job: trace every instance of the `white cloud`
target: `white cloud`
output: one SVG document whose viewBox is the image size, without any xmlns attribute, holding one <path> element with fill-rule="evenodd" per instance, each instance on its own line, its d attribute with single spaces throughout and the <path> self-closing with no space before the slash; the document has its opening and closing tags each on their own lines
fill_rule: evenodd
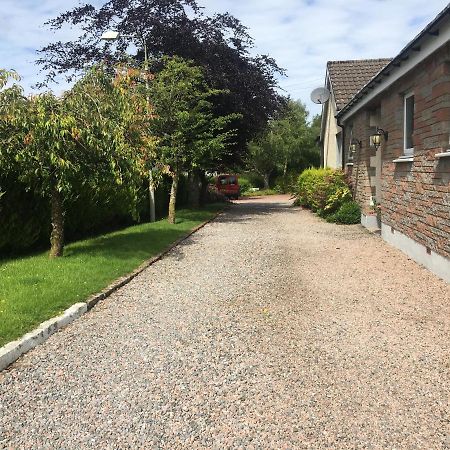
<svg viewBox="0 0 450 450">
<path fill-rule="evenodd" d="M 280 80 L 280 84 L 292 97 L 306 102 L 309 109 L 315 113 L 321 112 L 319 107 L 310 102 L 309 95 L 313 88 L 320 86 L 324 81 L 326 61 L 330 60 L 393 57 L 429 22 L 444 8 L 445 4 L 438 0 L 370 0 L 314 0 L 310 1 L 292 0 L 247 0 L 243 2 L 236 1 L 206 0 L 208 11 L 228 11 L 237 17 L 247 26 L 257 45 L 256 51 L 271 54 L 281 66 L 287 69 L 288 78 Z"/>
<path fill-rule="evenodd" d="M 247 26 L 256 43 L 255 52 L 269 54 L 275 58 L 280 66 L 287 69 L 288 78 L 280 80 L 280 85 L 294 98 L 303 100 L 312 112 L 317 113 L 321 110 L 308 99 L 310 91 L 324 82 L 326 60 L 338 60 L 395 56 L 417 33 L 446 6 L 439 0 L 363 0 L 199 0 L 208 13 L 228 11 Z M 33 64 L 36 57 L 35 50 L 56 39 L 65 40 L 75 33 L 70 31 L 55 35 L 43 26 L 45 21 L 77 5 L 77 0 L 0 0 L 2 11 L 0 19 L 0 67 L 16 69 L 23 76 L 23 84 L 28 88 L 37 81 L 39 68 Z M 98 0 L 94 3 L 103 3 Z"/>
</svg>

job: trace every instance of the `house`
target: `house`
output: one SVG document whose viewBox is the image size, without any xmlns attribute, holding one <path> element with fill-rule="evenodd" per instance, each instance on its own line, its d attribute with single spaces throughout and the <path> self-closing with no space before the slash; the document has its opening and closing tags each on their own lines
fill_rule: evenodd
<svg viewBox="0 0 450 450">
<path fill-rule="evenodd" d="M 337 124 L 336 115 L 369 80 L 391 61 L 390 59 L 365 59 L 367 60 L 329 61 L 327 65 L 325 85 L 330 92 L 330 99 L 323 105 L 320 141 L 321 143 L 321 163 L 322 167 L 338 168 L 343 168 L 342 137 L 342 128 Z"/>
<path fill-rule="evenodd" d="M 383 239 L 400 249 L 450 283 L 450 4 L 378 73 L 357 92 L 344 107 L 338 111 L 336 117 L 344 133 L 344 156 L 353 185 L 355 199 L 362 208 L 362 224 L 368 227 L 379 225 Z"/>
</svg>

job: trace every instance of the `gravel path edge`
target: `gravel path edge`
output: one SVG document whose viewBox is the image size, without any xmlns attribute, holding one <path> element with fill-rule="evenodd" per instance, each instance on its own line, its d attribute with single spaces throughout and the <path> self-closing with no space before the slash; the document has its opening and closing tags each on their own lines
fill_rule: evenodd
<svg viewBox="0 0 450 450">
<path fill-rule="evenodd" d="M 209 219 L 203 222 L 175 241 L 158 254 L 143 263 L 136 269 L 130 273 L 122 277 L 117 279 L 102 291 L 91 296 L 84 302 L 80 302 L 71 306 L 60 315 L 43 322 L 30 332 L 27 333 L 20 338 L 6 344 L 0 348 L 0 372 L 6 369 L 23 355 L 46 341 L 48 338 L 59 330 L 73 322 L 89 311 L 99 302 L 107 298 L 119 289 L 127 284 L 146 269 L 161 259 L 176 247 L 184 241 L 221 215 L 228 207 L 229 207 L 228 205 L 216 213 Z"/>
</svg>

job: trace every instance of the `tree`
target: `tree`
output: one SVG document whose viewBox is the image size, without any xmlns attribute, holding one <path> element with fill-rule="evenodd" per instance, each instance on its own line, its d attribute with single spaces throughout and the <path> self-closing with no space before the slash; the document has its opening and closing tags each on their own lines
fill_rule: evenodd
<svg viewBox="0 0 450 450">
<path fill-rule="evenodd" d="M 249 145 L 249 151 L 247 163 L 248 166 L 263 178 L 264 182 L 264 189 L 269 189 L 270 187 L 269 183 L 271 174 L 275 169 L 279 160 L 279 148 L 277 136 L 274 134 L 273 130 L 270 129 L 258 139 L 253 141 Z"/>
<path fill-rule="evenodd" d="M 16 171 L 20 180 L 51 202 L 51 221 L 52 225 L 50 257 L 62 256 L 64 245 L 64 200 L 76 194 L 77 187 L 84 186 L 94 191 L 109 183 L 118 184 L 129 183 L 130 189 L 137 169 L 136 154 L 130 142 L 136 143 L 131 126 L 133 112 L 125 91 L 116 88 L 109 77 L 101 70 L 93 70 L 74 86 L 72 90 L 60 99 L 49 93 L 26 98 L 18 84 L 0 92 L 0 162 L 5 169 Z"/>
<path fill-rule="evenodd" d="M 308 131 L 307 117 L 308 113 L 304 105 L 300 102 L 288 100 L 285 107 L 280 115 L 280 118 L 274 122 L 274 127 L 278 143 L 283 176 L 286 176 L 289 165 L 293 163 L 295 159 L 298 159 L 298 154 L 301 153 L 302 148 L 307 140 Z"/>
<path fill-rule="evenodd" d="M 285 105 L 276 118 L 268 122 L 265 132 L 257 139 L 251 142 L 249 146 L 249 156 L 247 160 L 248 167 L 263 176 L 265 188 L 269 188 L 269 180 L 272 173 L 276 170 L 286 178 L 289 170 L 293 170 L 297 173 L 308 167 L 316 165 L 320 156 L 318 147 L 315 142 L 318 132 L 317 125 L 320 133 L 320 117 L 316 116 L 311 123 L 307 122 L 308 112 L 302 103 L 287 99 Z"/>
<path fill-rule="evenodd" d="M 143 61 L 143 41 L 150 55 L 158 58 L 162 55 L 179 56 L 203 67 L 206 80 L 211 87 L 229 93 L 214 97 L 214 113 L 218 116 L 225 116 L 232 113 L 239 113 L 241 117 L 229 125 L 229 129 L 237 129 L 233 144 L 222 163 L 223 167 L 241 161 L 246 149 L 246 143 L 263 131 L 268 121 L 283 104 L 283 98 L 276 92 L 277 76 L 283 72 L 272 58 L 265 55 L 253 57 L 248 53 L 254 42 L 239 20 L 228 14 L 217 14 L 211 17 L 205 16 L 195 0 L 110 0 L 98 9 L 90 4 L 77 7 L 47 22 L 51 29 L 55 30 L 67 27 L 78 27 L 82 33 L 78 40 L 66 42 L 55 42 L 41 49 L 39 63 L 47 74 L 47 81 L 52 80 L 63 74 L 71 79 L 88 65 L 98 62 L 107 61 L 111 64 L 122 60 L 131 39 L 139 50 L 135 59 Z M 120 32 L 116 47 L 101 42 L 99 38 L 102 33 L 112 28 Z"/>
<path fill-rule="evenodd" d="M 221 92 L 209 88 L 203 76 L 202 69 L 178 57 L 169 58 L 165 57 L 162 61 L 163 68 L 156 75 L 150 86 L 150 94 L 153 110 L 153 118 L 151 124 L 151 131 L 157 139 L 157 157 L 161 165 L 165 166 L 172 179 L 169 207 L 169 223 L 175 223 L 175 210 L 179 176 L 182 171 L 188 171 L 198 167 L 202 168 L 206 161 L 217 161 L 223 154 L 234 132 L 224 130 L 228 124 L 237 117 L 231 115 L 215 117 L 212 112 L 211 98 Z"/>
</svg>

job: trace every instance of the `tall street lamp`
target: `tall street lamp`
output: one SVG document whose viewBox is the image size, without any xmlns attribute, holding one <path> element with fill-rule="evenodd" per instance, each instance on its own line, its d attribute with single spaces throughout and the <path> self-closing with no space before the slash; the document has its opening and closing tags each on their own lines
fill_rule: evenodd
<svg viewBox="0 0 450 450">
<path fill-rule="evenodd" d="M 153 171 L 152 168 L 149 172 L 149 195 L 150 217 L 150 222 L 155 222 L 156 218 L 155 209 L 155 188 L 153 176 Z M 149 114 L 150 99 L 148 94 L 149 90 L 148 73 L 148 57 L 147 46 L 145 38 L 141 36 L 140 39 L 142 43 L 144 52 L 144 67 L 145 75 L 146 93 L 147 115 Z M 119 32 L 115 31 L 108 30 L 103 33 L 100 39 L 107 41 L 115 41 L 119 36 Z M 121 35 L 124 37 L 133 39 L 134 37 L 130 35 Z"/>
</svg>

